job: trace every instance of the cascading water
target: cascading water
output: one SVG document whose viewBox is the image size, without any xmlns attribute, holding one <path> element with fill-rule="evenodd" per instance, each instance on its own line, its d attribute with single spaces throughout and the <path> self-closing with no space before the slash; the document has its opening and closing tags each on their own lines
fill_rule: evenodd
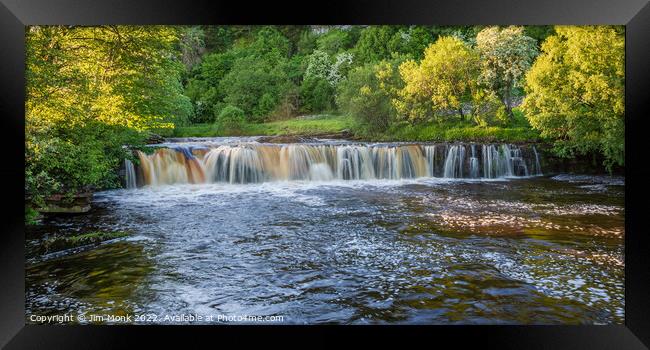
<svg viewBox="0 0 650 350">
<path fill-rule="evenodd" d="M 470 168 L 470 177 L 473 178 L 478 178 L 479 170 L 479 164 L 478 159 L 476 156 L 476 145 L 472 144 L 471 147 Z"/>
<path fill-rule="evenodd" d="M 135 168 L 130 161 L 125 160 L 127 189 L 136 187 L 136 178 L 138 186 L 154 186 L 166 184 L 201 183 L 256 183 L 268 181 L 282 181 L 299 180 L 306 181 L 404 179 L 441 176 L 445 178 L 494 178 L 516 176 L 541 175 L 539 156 L 534 146 L 521 146 L 505 144 L 483 144 L 480 148 L 475 144 L 361 144 L 341 143 L 291 144 L 279 145 L 248 142 L 247 143 L 214 145 L 204 144 L 190 146 L 181 144 L 158 148 L 150 155 L 136 150 L 141 165 Z"/>
<path fill-rule="evenodd" d="M 136 188 L 137 187 L 136 174 L 134 165 L 129 159 L 125 159 L 125 187 L 128 189 Z"/>
</svg>

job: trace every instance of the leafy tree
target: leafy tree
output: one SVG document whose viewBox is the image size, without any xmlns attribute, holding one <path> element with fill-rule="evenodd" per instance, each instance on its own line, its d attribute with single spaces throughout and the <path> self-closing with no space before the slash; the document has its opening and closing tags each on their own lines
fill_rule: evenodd
<svg viewBox="0 0 650 350">
<path fill-rule="evenodd" d="M 315 50 L 308 58 L 308 65 L 305 74 L 305 78 L 315 77 L 326 80 L 334 87 L 342 80 L 343 80 L 353 61 L 352 54 L 345 52 L 340 53 L 336 55 L 333 62 L 332 59 L 326 52 L 319 50 Z"/>
<path fill-rule="evenodd" d="M 403 32 L 406 37 L 406 42 L 404 46 L 404 50 L 401 52 L 403 55 L 407 55 L 411 58 L 415 60 L 420 60 L 423 58 L 425 49 L 432 43 L 434 42 L 436 38 L 430 29 L 426 27 L 422 26 L 412 26 L 408 28 L 408 30 Z"/>
<path fill-rule="evenodd" d="M 261 122 L 265 120 L 266 115 L 274 110 L 291 86 L 286 73 L 286 60 L 275 64 L 258 58 L 253 55 L 237 60 L 232 69 L 220 82 L 219 88 L 225 95 L 223 102 L 241 108 L 248 117 L 250 122 Z"/>
<path fill-rule="evenodd" d="M 289 60 L 290 52 L 290 42 L 280 31 L 273 27 L 260 27 L 249 40 L 238 42 L 226 52 L 216 52 L 206 56 L 196 77 L 187 84 L 196 107 L 197 115 L 196 120 L 207 121 L 217 115 L 225 105 L 232 105 L 242 109 L 250 122 L 260 122 L 279 108 L 284 111 L 296 109 L 286 104 L 294 102 L 287 95 L 290 91 L 294 91 L 293 81 L 299 81 L 302 71 L 299 63 Z"/>
<path fill-rule="evenodd" d="M 353 42 L 350 33 L 346 30 L 338 28 L 333 28 L 321 35 L 316 39 L 317 47 L 318 50 L 325 52 L 330 55 L 335 55 L 340 52 L 348 49 L 352 47 Z"/>
<path fill-rule="evenodd" d="M 542 52 L 526 76 L 526 87 L 527 95 L 523 103 L 523 109 L 532 126 L 541 131 L 542 136 L 554 139 L 556 148 L 560 155 L 569 156 L 591 152 L 599 152 L 604 155 L 606 165 L 610 170 L 613 165 L 624 165 L 624 35 L 622 27 L 602 26 L 556 26 L 555 30 L 556 34 L 547 38 L 542 47 Z"/>
<path fill-rule="evenodd" d="M 188 98 L 182 94 L 181 74 L 184 70 L 179 51 L 179 30 L 171 27 L 151 26 L 144 27 L 120 26 L 82 27 L 66 26 L 33 26 L 28 28 L 26 38 L 27 57 L 26 68 L 27 92 L 25 130 L 26 191 L 34 205 L 41 206 L 44 198 L 53 193 L 73 193 L 84 189 L 114 187 L 119 185 L 115 170 L 128 155 L 123 144 L 140 144 L 150 130 L 161 131 L 187 121 L 192 113 L 192 106 Z"/>
<path fill-rule="evenodd" d="M 427 120 L 435 116 L 444 116 L 455 110 L 463 120 L 465 116 L 464 103 L 471 103 L 472 93 L 475 88 L 479 70 L 479 58 L 477 54 L 458 38 L 448 36 L 439 39 L 425 50 L 424 59 L 418 63 L 412 60 L 405 61 L 399 68 L 401 77 L 406 85 L 399 93 L 399 98 L 395 100 L 395 105 L 399 113 L 412 122 Z"/>
<path fill-rule="evenodd" d="M 549 36 L 555 34 L 554 26 L 550 25 L 531 25 L 524 27 L 524 34 L 536 40 L 537 42 L 537 47 L 540 48 L 545 39 Z"/>
<path fill-rule="evenodd" d="M 222 106 L 222 102 L 226 94 L 218 87 L 221 81 L 232 68 L 239 54 L 237 50 L 230 50 L 222 53 L 217 52 L 205 55 L 201 63 L 196 69 L 195 75 L 187 83 L 185 89 L 185 93 L 191 100 L 194 106 L 195 112 L 191 122 L 212 122 Z"/>
<path fill-rule="evenodd" d="M 511 26 L 503 29 L 496 27 L 488 27 L 479 32 L 476 38 L 476 47 L 481 57 L 481 68 L 480 81 L 496 93 L 503 103 L 508 115 L 512 117 L 512 99 L 513 89 L 519 82 L 529 68 L 537 53 L 535 40 L 525 35 L 522 27 Z"/>
<path fill-rule="evenodd" d="M 407 37 L 404 33 L 400 31 L 401 28 L 397 26 L 367 26 L 361 32 L 360 37 L 353 50 L 356 61 L 360 64 L 375 62 L 385 59 L 390 59 L 392 54 L 400 51 L 407 41 Z"/>
<path fill-rule="evenodd" d="M 222 109 L 217 117 L 217 122 L 220 127 L 226 130 L 231 131 L 240 131 L 245 123 L 245 115 L 243 110 L 232 105 L 228 105 Z"/>
<path fill-rule="evenodd" d="M 314 50 L 312 54 L 307 57 L 307 67 L 305 73 L 305 78 L 314 77 L 320 78 L 326 80 L 330 73 L 332 66 L 331 60 L 331 56 L 327 52 L 320 50 Z"/>
<path fill-rule="evenodd" d="M 301 33 L 300 39 L 297 43 L 297 53 L 304 56 L 310 53 L 317 48 L 317 41 L 318 35 L 310 28 Z"/>
<path fill-rule="evenodd" d="M 302 83 L 300 87 L 300 97 L 302 101 L 302 109 L 306 112 L 317 112 L 330 111 L 334 109 L 335 88 L 324 78 L 316 76 L 308 76 Z"/>
<path fill-rule="evenodd" d="M 391 101 L 395 95 L 402 87 L 402 82 L 400 78 L 398 68 L 403 59 L 397 58 L 390 61 L 382 61 L 376 64 L 367 64 L 352 70 L 347 79 L 339 85 L 336 100 L 340 109 L 356 118 L 363 129 L 370 134 L 382 132 L 388 129 L 395 117 L 396 113 Z"/>
</svg>

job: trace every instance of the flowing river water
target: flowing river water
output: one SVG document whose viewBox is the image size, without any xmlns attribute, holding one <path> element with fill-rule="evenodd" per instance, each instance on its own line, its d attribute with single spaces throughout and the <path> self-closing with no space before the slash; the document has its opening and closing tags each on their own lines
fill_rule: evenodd
<svg viewBox="0 0 650 350">
<path fill-rule="evenodd" d="M 282 316 L 285 324 L 305 323 L 546 324 L 619 324 L 624 322 L 624 178 L 559 174 L 543 175 L 535 148 L 510 145 L 365 145 L 331 142 L 308 145 L 259 145 L 248 139 L 224 140 L 212 139 L 165 143 L 154 154 L 139 154 L 140 165 L 126 164 L 128 188 L 95 193 L 92 212 L 83 215 L 46 217 L 41 224 L 27 228 L 26 315 L 93 314 L 134 315 L 223 315 Z M 37 248 L 47 238 L 56 235 L 68 235 L 94 231 L 127 231 L 132 235 L 88 247 L 41 255 Z M 153 323 L 170 323 L 158 318 Z"/>
</svg>

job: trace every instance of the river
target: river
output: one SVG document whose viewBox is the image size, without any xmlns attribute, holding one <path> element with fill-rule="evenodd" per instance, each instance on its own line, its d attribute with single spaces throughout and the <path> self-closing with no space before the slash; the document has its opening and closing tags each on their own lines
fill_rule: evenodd
<svg viewBox="0 0 650 350">
<path fill-rule="evenodd" d="M 244 157 L 266 170 L 255 173 L 246 167 L 229 174 L 217 171 L 219 166 L 234 168 L 213 158 L 212 170 L 206 167 L 209 152 L 224 144 L 173 151 L 173 145 L 161 145 L 165 152 L 187 153 L 174 161 L 198 161 L 182 172 L 165 162 L 171 172 L 156 175 L 156 184 L 139 166 L 129 188 L 95 193 L 92 212 L 84 215 L 46 217 L 40 225 L 27 227 L 26 315 L 78 314 L 156 315 L 134 323 L 163 323 L 164 314 L 282 316 L 284 324 L 338 323 L 345 324 L 405 323 L 420 324 L 623 324 L 624 320 L 624 179 L 617 177 L 556 174 L 540 176 L 531 153 L 508 148 L 508 165 L 499 164 L 499 170 L 486 171 L 489 147 L 477 146 L 474 156 L 469 145 L 454 150 L 446 144 L 435 162 L 424 146 L 395 157 L 398 170 L 382 171 L 381 154 L 372 150 L 368 159 L 360 154 L 356 178 L 354 166 L 341 170 L 347 156 L 337 144 L 333 159 L 308 151 L 311 160 L 323 157 L 317 164 L 335 163 L 329 168 L 299 164 L 292 158 L 270 160 L 294 169 L 270 173 L 264 160 Z M 131 236 L 106 242 L 98 246 L 40 255 L 37 248 L 48 236 L 81 233 L 95 230 L 131 232 Z M 374 159 L 374 167 L 364 167 L 363 160 Z M 420 155 L 430 160 L 418 164 Z"/>
</svg>

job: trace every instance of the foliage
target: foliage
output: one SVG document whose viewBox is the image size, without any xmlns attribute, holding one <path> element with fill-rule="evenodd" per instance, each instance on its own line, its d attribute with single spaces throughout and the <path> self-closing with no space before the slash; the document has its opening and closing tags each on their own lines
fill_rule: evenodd
<svg viewBox="0 0 650 350">
<path fill-rule="evenodd" d="M 535 40 L 525 35 L 523 27 L 512 26 L 502 29 L 495 27 L 488 27 L 479 32 L 476 38 L 476 47 L 480 55 L 481 68 L 480 81 L 496 94 L 503 103 L 508 114 L 512 116 L 512 98 L 513 88 L 518 85 L 521 79 L 529 68 L 537 53 Z"/>
<path fill-rule="evenodd" d="M 123 145 L 140 143 L 146 136 L 145 131 L 167 129 L 187 122 L 192 113 L 191 101 L 184 95 L 180 79 L 185 66 L 180 62 L 179 41 L 180 30 L 170 27 L 151 26 L 143 27 L 121 26 L 81 27 L 69 26 L 33 26 L 28 28 L 26 38 L 27 57 L 26 68 L 27 91 L 25 137 L 25 191 L 34 205 L 41 206 L 45 197 L 54 193 L 69 193 L 91 188 L 119 187 L 116 170 L 127 155 Z"/>
<path fill-rule="evenodd" d="M 307 76 L 301 85 L 300 90 L 300 95 L 302 102 L 302 111 L 311 113 L 316 112 L 333 110 L 335 106 L 334 103 L 335 89 L 325 78 L 314 76 Z"/>
<path fill-rule="evenodd" d="M 622 27 L 600 26 L 557 26 L 555 35 L 548 37 L 542 46 L 542 52 L 526 76 L 526 89 L 527 95 L 523 103 L 523 109 L 533 127 L 541 131 L 542 135 L 555 140 L 555 148 L 559 154 L 567 157 L 590 152 L 599 152 L 605 156 L 605 164 L 610 170 L 613 165 L 624 165 L 624 35 Z"/>
<path fill-rule="evenodd" d="M 399 70 L 405 86 L 399 93 L 399 98 L 395 100 L 395 106 L 401 116 L 412 122 L 418 122 L 430 120 L 435 116 L 439 119 L 448 117 L 456 112 L 464 119 L 464 103 L 470 102 L 479 72 L 479 57 L 475 52 L 458 38 L 449 36 L 440 38 L 426 49 L 424 59 L 419 63 L 409 59 L 401 65 Z"/>
<path fill-rule="evenodd" d="M 236 132 L 240 131 L 245 122 L 245 118 L 244 111 L 238 108 L 231 105 L 229 105 L 223 108 L 217 117 L 217 122 L 219 127 L 229 132 Z"/>
<path fill-rule="evenodd" d="M 334 28 L 329 30 L 325 33 L 316 39 L 317 49 L 330 55 L 336 55 L 336 54 L 349 49 L 353 46 L 353 39 L 352 35 L 349 31 L 342 29 L 338 28 Z"/>
<path fill-rule="evenodd" d="M 359 39 L 354 48 L 353 53 L 359 64 L 363 64 L 375 62 L 386 59 L 390 59 L 393 52 L 400 52 L 407 41 L 407 37 L 404 33 L 400 31 L 400 27 L 394 26 L 383 25 L 381 26 L 368 26 L 362 31 Z"/>
<path fill-rule="evenodd" d="M 510 143 L 525 142 L 533 142 L 540 139 L 539 134 L 528 127 L 497 127 L 493 126 L 487 127 L 475 126 L 468 122 L 451 121 L 453 122 L 429 122 L 414 124 L 402 122 L 393 124 L 389 129 L 380 134 L 372 135 L 372 139 L 379 141 L 386 141 L 451 142 L 461 141 L 472 142 L 506 142 Z"/>
<path fill-rule="evenodd" d="M 366 132 L 371 134 L 384 131 L 388 128 L 395 117 L 395 110 L 391 102 L 393 96 L 397 90 L 401 88 L 401 81 L 399 77 L 398 69 L 401 59 L 395 59 L 391 61 L 382 61 L 376 64 L 367 64 L 353 70 L 348 77 L 339 87 L 337 98 L 337 103 L 341 110 L 357 118 L 360 127 Z"/>
<path fill-rule="evenodd" d="M 320 50 L 315 50 L 308 58 L 308 64 L 305 73 L 305 79 L 312 78 L 318 78 L 326 80 L 331 85 L 334 87 L 340 83 L 347 74 L 347 72 L 352 64 L 353 60 L 352 54 L 345 52 L 340 53 L 335 56 L 334 62 L 328 53 Z"/>
<path fill-rule="evenodd" d="M 623 27 L 599 26 L 582 27 L 546 26 L 507 27 L 461 26 L 388 26 L 32 26 L 27 29 L 25 156 L 26 193 L 35 208 L 50 194 L 120 186 L 116 172 L 125 157 L 133 157 L 123 145 L 138 148 L 150 133 L 184 136 L 303 134 L 338 132 L 348 129 L 365 138 L 388 140 L 530 140 L 542 138 L 552 141 L 559 155 L 570 156 L 597 152 L 603 154 L 608 167 L 624 164 L 624 35 Z M 295 118 L 298 113 L 320 114 L 324 112 L 348 114 L 338 117 Z M 522 94 L 526 94 L 521 111 L 511 107 Z"/>
</svg>

